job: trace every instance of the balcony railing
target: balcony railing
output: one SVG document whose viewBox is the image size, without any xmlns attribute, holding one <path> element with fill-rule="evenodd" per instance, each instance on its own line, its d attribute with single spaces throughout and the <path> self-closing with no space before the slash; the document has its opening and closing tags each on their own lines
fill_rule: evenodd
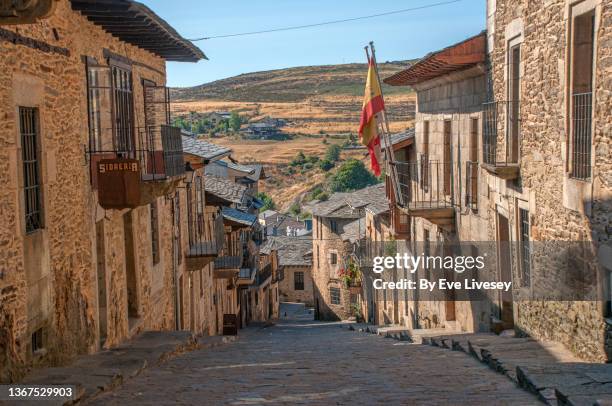
<svg viewBox="0 0 612 406">
<path fill-rule="evenodd" d="M 240 256 L 224 256 L 226 255 L 215 258 L 214 262 L 214 266 L 216 270 L 234 270 L 238 271 L 242 266 L 243 262 L 243 258 Z"/>
<path fill-rule="evenodd" d="M 483 103 L 483 167 L 489 171 L 505 179 L 513 179 L 518 177 L 520 146 L 520 133 L 521 129 L 520 106 L 520 101 L 495 101 Z"/>
<path fill-rule="evenodd" d="M 262 284 L 272 276 L 272 269 L 271 265 L 266 265 L 266 266 L 258 271 L 257 276 L 257 285 L 261 285 Z"/>
<path fill-rule="evenodd" d="M 193 209 L 191 203 L 188 208 L 189 253 L 187 257 L 215 257 L 222 251 L 224 244 L 224 229 L 223 218 L 220 213 L 215 214 L 211 213 L 202 213 L 198 212 L 199 208 Z"/>
<path fill-rule="evenodd" d="M 396 162 L 396 166 L 398 170 L 398 177 L 400 189 L 405 206 L 409 209 L 421 209 L 452 208 L 453 204 L 452 191 L 453 187 L 452 178 L 452 164 L 447 162 L 431 161 L 422 158 L 419 162 Z"/>
<path fill-rule="evenodd" d="M 572 95 L 572 153 L 571 176 L 576 179 L 585 180 L 591 177 L 591 168 L 592 120 L 592 91 L 585 93 L 577 93 Z"/>
</svg>

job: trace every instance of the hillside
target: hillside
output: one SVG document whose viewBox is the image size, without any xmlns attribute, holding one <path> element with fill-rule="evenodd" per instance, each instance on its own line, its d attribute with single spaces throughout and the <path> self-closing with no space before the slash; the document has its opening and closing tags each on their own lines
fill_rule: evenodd
<svg viewBox="0 0 612 406">
<path fill-rule="evenodd" d="M 172 89 L 172 99 L 179 102 L 209 99 L 243 102 L 302 102 L 315 96 L 332 95 L 359 96 L 363 95 L 365 76 L 367 69 L 367 64 L 354 64 L 330 65 L 299 67 L 250 73 L 240 75 L 189 88 Z M 380 77 L 384 78 L 407 67 L 410 62 L 391 62 L 379 64 Z M 383 92 L 387 95 L 407 92 L 405 88 L 388 86 L 383 83 Z"/>
<path fill-rule="evenodd" d="M 342 144 L 349 134 L 357 135 L 367 71 L 367 63 L 292 68 L 245 74 L 190 88 L 172 89 L 171 94 L 174 117 L 189 117 L 191 112 L 202 114 L 218 111 L 235 111 L 251 122 L 269 117 L 287 120 L 287 124 L 281 131 L 291 135 L 292 139 L 285 141 L 244 140 L 237 136 L 216 137 L 211 141 L 233 148 L 232 156 L 243 162 L 260 162 L 266 165 L 266 173 L 272 177 L 261 187 L 271 195 L 281 207 L 287 207 L 293 200 L 323 181 L 326 174 L 315 168 L 303 174 L 288 175 L 285 171 L 287 163 L 300 151 L 321 157 L 330 143 Z M 415 97 L 410 88 L 383 85 L 391 132 L 402 131 L 411 126 L 414 115 Z M 406 68 L 410 62 L 394 62 L 379 65 L 381 79 Z M 364 151 L 344 151 L 343 158 L 353 157 L 364 159 Z"/>
</svg>

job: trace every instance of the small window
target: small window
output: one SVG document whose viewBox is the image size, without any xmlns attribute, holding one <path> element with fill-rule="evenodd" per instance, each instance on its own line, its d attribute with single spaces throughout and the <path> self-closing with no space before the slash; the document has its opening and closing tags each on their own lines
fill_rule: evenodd
<svg viewBox="0 0 612 406">
<path fill-rule="evenodd" d="M 330 264 L 332 265 L 336 265 L 338 261 L 338 257 L 337 253 L 333 252 L 331 253 L 330 254 Z"/>
<path fill-rule="evenodd" d="M 158 208 L 157 201 L 150 204 L 150 219 L 151 233 L 152 255 L 152 260 L 154 265 L 159 263 L 160 259 L 159 229 L 158 214 Z"/>
<path fill-rule="evenodd" d="M 336 220 L 330 220 L 330 228 L 333 233 L 337 234 L 338 232 L 338 225 Z"/>
<path fill-rule="evenodd" d="M 43 332 L 42 328 L 40 328 L 33 333 L 31 337 L 32 353 L 36 353 L 36 352 L 41 350 L 44 348 L 43 339 Z"/>
<path fill-rule="evenodd" d="M 529 214 L 528 210 L 523 209 L 519 209 L 520 247 L 520 252 L 521 276 L 522 286 L 530 286 L 530 258 L 531 254 L 530 239 L 530 229 Z"/>
<path fill-rule="evenodd" d="M 38 120 L 38 108 L 19 107 L 20 123 L 20 128 L 23 168 L 23 183 L 25 223 L 26 233 L 32 233 L 43 228 L 42 219 L 42 203 L 41 194 L 39 144 L 40 140 Z"/>
<path fill-rule="evenodd" d="M 341 289 L 332 287 L 332 288 L 329 289 L 330 295 L 331 304 L 336 305 L 340 305 L 341 303 L 341 295 L 340 290 Z"/>
<path fill-rule="evenodd" d="M 304 273 L 302 272 L 295 272 L 294 275 L 294 290 L 298 290 L 300 291 L 304 290 Z"/>
</svg>

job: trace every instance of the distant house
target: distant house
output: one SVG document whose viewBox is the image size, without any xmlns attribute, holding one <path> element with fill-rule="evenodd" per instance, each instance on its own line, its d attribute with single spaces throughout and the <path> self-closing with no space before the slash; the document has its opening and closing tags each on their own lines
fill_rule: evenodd
<svg viewBox="0 0 612 406">
<path fill-rule="evenodd" d="M 259 223 L 264 227 L 264 236 L 304 236 L 310 231 L 305 222 L 293 217 L 271 210 L 267 210 L 259 215 Z"/>
<path fill-rule="evenodd" d="M 258 123 L 252 123 L 246 126 L 246 128 L 241 131 L 244 137 L 250 139 L 269 139 L 279 135 L 280 132 L 279 127 L 276 123 L 262 122 Z"/>
<path fill-rule="evenodd" d="M 211 123 L 214 127 L 215 126 L 221 122 L 227 120 L 229 120 L 231 116 L 231 112 L 223 111 L 219 112 L 213 112 L 208 115 L 208 119 Z"/>
<path fill-rule="evenodd" d="M 262 165 L 258 164 L 251 164 L 249 165 L 219 160 L 211 163 L 206 169 L 206 173 L 228 179 L 247 188 L 249 192 L 253 196 L 258 193 L 259 185 L 259 181 L 266 179 L 265 171 Z"/>
</svg>

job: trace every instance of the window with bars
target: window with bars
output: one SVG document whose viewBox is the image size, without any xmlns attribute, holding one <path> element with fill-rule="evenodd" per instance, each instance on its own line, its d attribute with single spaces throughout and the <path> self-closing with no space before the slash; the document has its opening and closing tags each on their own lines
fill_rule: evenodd
<svg viewBox="0 0 612 406">
<path fill-rule="evenodd" d="M 294 275 L 294 290 L 304 290 L 304 273 L 302 272 L 295 272 Z"/>
<path fill-rule="evenodd" d="M 38 108 L 19 107 L 20 130 L 23 168 L 23 178 L 24 205 L 25 225 L 26 233 L 32 233 L 43 228 L 43 223 L 40 168 L 40 142 Z"/>
<path fill-rule="evenodd" d="M 509 62 L 508 69 L 508 103 L 507 107 L 508 115 L 507 119 L 508 123 L 508 141 L 507 150 L 508 162 L 513 163 L 519 162 L 520 122 L 520 98 L 521 76 L 520 72 L 521 56 L 521 51 L 520 44 L 510 47 L 508 57 Z"/>
<path fill-rule="evenodd" d="M 331 304 L 336 305 L 340 305 L 341 303 L 341 293 L 339 288 L 338 288 L 333 287 L 329 288 Z"/>
<path fill-rule="evenodd" d="M 150 204 L 150 221 L 151 233 L 152 255 L 152 260 L 154 265 L 159 263 L 160 259 L 160 254 L 159 231 L 159 221 L 158 206 L 157 201 Z"/>
<path fill-rule="evenodd" d="M 117 66 L 112 66 L 111 69 L 113 102 L 114 110 L 114 125 L 116 148 L 118 152 L 133 152 L 135 149 L 134 139 L 133 100 L 132 77 L 131 71 Z"/>
<path fill-rule="evenodd" d="M 523 286 L 530 286 L 530 263 L 531 257 L 530 236 L 530 232 L 529 211 L 525 209 L 519 209 L 519 220 L 520 248 L 521 280 Z"/>
<path fill-rule="evenodd" d="M 570 158 L 571 176 L 576 179 L 585 180 L 590 179 L 591 173 L 592 115 L 593 61 L 595 53 L 594 45 L 595 31 L 595 14 L 592 10 L 586 13 L 574 17 L 572 21 L 572 30 L 571 53 L 572 57 L 571 76 L 571 109 L 570 113 L 571 119 L 571 154 Z"/>
<path fill-rule="evenodd" d="M 430 125 L 429 121 L 423 121 L 423 150 L 422 154 L 420 158 L 421 169 L 420 184 L 421 189 L 427 192 L 429 188 L 430 178 L 428 169 L 429 165 L 429 135 Z"/>
<path fill-rule="evenodd" d="M 444 120 L 444 137 L 443 164 L 443 180 L 444 194 L 449 195 L 452 193 L 451 188 L 451 144 L 452 124 L 452 120 Z"/>
</svg>

